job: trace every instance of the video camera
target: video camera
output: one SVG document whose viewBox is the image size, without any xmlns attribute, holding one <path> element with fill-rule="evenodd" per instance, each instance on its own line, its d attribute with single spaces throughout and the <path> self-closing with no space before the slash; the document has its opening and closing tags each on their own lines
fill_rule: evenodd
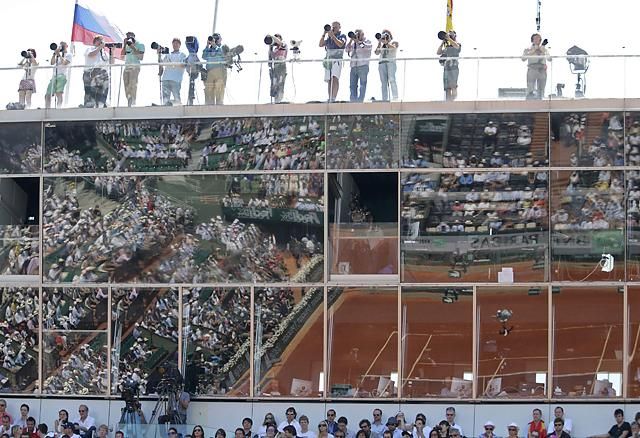
<svg viewBox="0 0 640 438">
<path fill-rule="evenodd" d="M 161 46 L 156 42 L 152 42 L 151 44 L 151 48 L 154 50 L 158 50 L 161 54 L 169 54 L 169 48 Z"/>
<path fill-rule="evenodd" d="M 199 49 L 199 43 L 196 37 L 194 36 L 186 36 L 185 43 L 189 53 L 197 53 Z"/>
<path fill-rule="evenodd" d="M 138 410 L 141 406 L 139 399 L 140 387 L 139 382 L 138 382 L 130 376 L 126 377 L 120 382 L 119 387 L 121 394 L 122 398 L 125 402 L 127 410 L 131 412 Z"/>
</svg>

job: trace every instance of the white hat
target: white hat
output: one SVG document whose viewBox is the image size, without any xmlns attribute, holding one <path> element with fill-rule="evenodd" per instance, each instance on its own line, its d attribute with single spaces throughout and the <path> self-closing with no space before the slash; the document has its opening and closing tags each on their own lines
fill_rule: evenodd
<svg viewBox="0 0 640 438">
<path fill-rule="evenodd" d="M 491 421 L 489 420 L 485 422 L 484 427 L 495 427 L 495 424 Z"/>
<path fill-rule="evenodd" d="M 513 427 L 514 427 L 518 429 L 519 429 L 519 426 L 514 422 L 510 423 L 508 426 L 508 428 Z"/>
</svg>

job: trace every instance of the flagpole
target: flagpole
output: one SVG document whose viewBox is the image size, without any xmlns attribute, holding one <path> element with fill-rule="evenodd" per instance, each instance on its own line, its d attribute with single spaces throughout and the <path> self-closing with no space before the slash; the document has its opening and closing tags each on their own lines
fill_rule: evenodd
<svg viewBox="0 0 640 438">
<path fill-rule="evenodd" d="M 212 36 L 214 32 L 215 34 L 216 29 L 217 17 L 218 10 L 218 6 L 219 0 L 215 0 L 214 11 L 213 21 L 212 30 Z"/>
</svg>

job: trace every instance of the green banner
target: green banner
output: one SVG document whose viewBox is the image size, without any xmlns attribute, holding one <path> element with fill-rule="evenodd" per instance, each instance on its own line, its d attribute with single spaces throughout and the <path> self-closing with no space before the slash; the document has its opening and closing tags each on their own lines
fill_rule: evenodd
<svg viewBox="0 0 640 438">
<path fill-rule="evenodd" d="M 235 219 L 255 221 L 281 222 L 302 224 L 323 227 L 324 219 L 323 212 L 313 211 L 303 211 L 295 209 L 283 208 L 244 207 L 223 207 L 223 213 L 227 219 Z"/>
</svg>

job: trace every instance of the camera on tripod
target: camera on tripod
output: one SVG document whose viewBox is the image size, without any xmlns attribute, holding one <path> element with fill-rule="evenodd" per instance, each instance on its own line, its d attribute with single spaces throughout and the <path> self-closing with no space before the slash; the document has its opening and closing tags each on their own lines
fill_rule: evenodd
<svg viewBox="0 0 640 438">
<path fill-rule="evenodd" d="M 158 50 L 160 54 L 169 54 L 169 48 L 161 46 L 156 42 L 152 42 L 151 44 L 151 48 L 154 50 Z"/>
</svg>

